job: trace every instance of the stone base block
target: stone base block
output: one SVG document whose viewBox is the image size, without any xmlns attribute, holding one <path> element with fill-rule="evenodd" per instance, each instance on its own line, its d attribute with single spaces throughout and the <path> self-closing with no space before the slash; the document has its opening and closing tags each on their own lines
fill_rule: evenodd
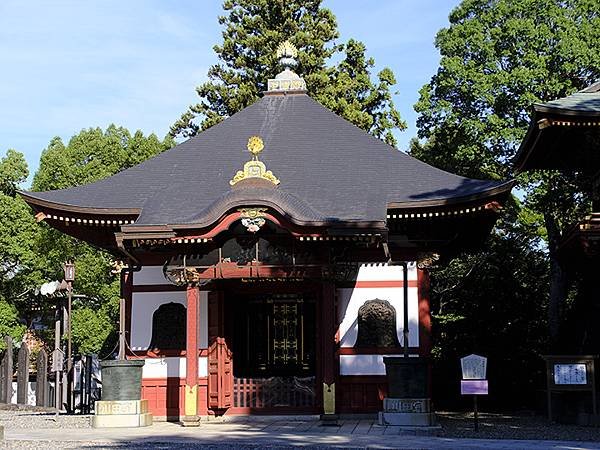
<svg viewBox="0 0 600 450">
<path fill-rule="evenodd" d="M 379 414 L 378 421 L 379 425 L 405 426 L 414 427 L 427 427 L 434 426 L 436 422 L 435 419 L 435 414 L 431 413 L 410 413 L 388 412 L 380 412 Z"/>
<path fill-rule="evenodd" d="M 96 415 L 133 414 L 141 414 L 148 413 L 148 400 L 126 400 L 104 401 L 95 401 L 95 407 Z"/>
<path fill-rule="evenodd" d="M 321 414 L 320 417 L 321 425 L 324 426 L 339 426 L 339 420 L 338 422 L 339 416 L 336 414 Z"/>
<path fill-rule="evenodd" d="M 181 422 L 182 426 L 187 427 L 196 427 L 200 426 L 200 417 L 196 415 L 192 416 L 187 416 L 186 414 Z"/>
<path fill-rule="evenodd" d="M 384 398 L 383 403 L 383 411 L 387 413 L 427 413 L 431 412 L 431 401 L 427 398 Z"/>
<path fill-rule="evenodd" d="M 152 425 L 153 421 L 152 414 L 148 412 L 148 400 L 116 400 L 112 401 L 96 401 L 95 408 L 96 413 L 92 420 L 92 427 L 97 428 L 130 427 L 140 427 Z"/>
<path fill-rule="evenodd" d="M 152 425 L 153 422 L 152 413 L 143 413 L 141 414 L 121 414 L 99 415 L 93 416 L 92 425 L 95 428 L 110 428 L 133 427 L 143 427 Z"/>
</svg>

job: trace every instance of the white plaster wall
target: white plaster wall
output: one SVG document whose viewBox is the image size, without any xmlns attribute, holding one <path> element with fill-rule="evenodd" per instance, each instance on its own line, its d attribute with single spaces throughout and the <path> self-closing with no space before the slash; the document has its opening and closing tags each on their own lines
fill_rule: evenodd
<svg viewBox="0 0 600 450">
<path fill-rule="evenodd" d="M 376 286 L 376 282 L 394 282 L 399 285 L 403 280 L 403 267 L 384 264 L 363 264 L 359 269 L 356 281 L 359 286 L 352 288 L 341 288 L 337 289 L 338 299 L 338 316 L 340 344 L 341 348 L 353 348 L 356 342 L 358 329 L 358 311 L 365 302 L 376 298 L 389 301 L 396 311 L 396 330 L 399 343 L 403 345 L 403 327 L 404 291 L 403 287 Z M 383 362 L 383 356 L 393 356 L 391 355 L 367 354 L 360 354 L 356 355 L 339 355 L 340 375 L 385 375 L 385 366 Z M 419 296 L 417 287 L 408 287 L 409 346 L 414 347 L 419 346 Z M 408 280 L 413 282 L 419 279 L 415 262 L 408 264 Z M 360 282 L 370 282 L 367 286 L 360 287 Z"/>
<path fill-rule="evenodd" d="M 155 311 L 163 304 L 173 302 L 187 306 L 186 291 L 175 291 L 173 292 L 147 292 L 133 293 L 132 298 L 131 327 L 130 345 L 133 351 L 147 350 L 150 343 L 152 332 L 152 318 Z M 208 348 L 208 291 L 200 291 L 199 312 L 199 348 Z"/>
<path fill-rule="evenodd" d="M 169 377 L 175 377 L 184 378 L 186 375 L 186 366 L 185 357 L 167 357 L 163 358 L 146 358 L 144 367 L 142 377 L 146 379 L 151 378 L 156 378 L 163 379 Z M 198 369 L 199 377 L 204 377 L 208 376 L 208 357 L 198 357 Z"/>
<path fill-rule="evenodd" d="M 357 321 L 359 308 L 367 301 L 378 298 L 389 301 L 396 311 L 396 329 L 399 342 L 403 345 L 403 298 L 404 292 L 403 287 L 357 287 L 353 288 L 341 288 L 337 289 L 338 297 L 338 316 L 340 343 L 341 347 L 352 348 L 356 343 L 358 327 Z M 367 281 L 373 282 L 382 281 L 394 281 L 399 282 L 403 281 L 403 266 L 389 266 L 380 264 L 378 265 L 361 265 L 356 282 Z M 419 346 L 419 308 L 418 287 L 408 287 L 409 346 Z M 409 264 L 408 275 L 409 282 L 417 280 L 416 264 Z"/>
<path fill-rule="evenodd" d="M 157 285 L 172 284 L 164 277 L 163 270 L 163 266 L 143 266 L 139 272 L 133 272 L 133 285 Z"/>
<path fill-rule="evenodd" d="M 340 355 L 340 375 L 386 375 L 385 366 L 383 362 L 383 356 L 402 356 L 395 354 L 390 354 L 388 355 Z M 408 355 L 411 357 L 418 357 L 418 355 Z"/>
<path fill-rule="evenodd" d="M 27 384 L 28 388 L 26 404 L 29 405 L 36 405 L 36 383 L 29 381 Z M 10 403 L 17 404 L 17 382 L 12 382 L 12 395 Z"/>
</svg>

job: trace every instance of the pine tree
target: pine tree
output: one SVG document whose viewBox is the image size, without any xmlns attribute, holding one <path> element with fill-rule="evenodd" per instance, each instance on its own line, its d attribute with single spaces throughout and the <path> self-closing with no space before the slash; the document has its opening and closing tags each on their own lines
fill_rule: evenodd
<svg viewBox="0 0 600 450">
<path fill-rule="evenodd" d="M 209 69 L 208 76 L 210 80 L 196 89 L 201 101 L 191 106 L 171 128 L 171 136 L 191 137 L 255 102 L 266 88 L 267 80 L 282 70 L 277 64 L 276 51 L 279 44 L 288 40 L 299 49 L 298 64 L 295 71 L 306 80 L 309 94 L 324 105 L 361 128 L 393 145 L 397 143 L 392 134 L 393 129 L 403 130 L 406 126 L 394 106 L 390 89 L 396 82 L 392 71 L 387 68 L 378 73 L 376 83 L 371 78 L 374 60 L 366 57 L 366 46 L 360 42 L 352 40 L 345 44 L 336 44 L 335 40 L 338 36 L 336 19 L 331 11 L 321 7 L 322 0 L 292 0 L 284 2 L 264 0 L 225 0 L 223 7 L 226 13 L 218 19 L 223 28 L 223 43 L 214 47 L 220 62 Z M 341 60 L 338 64 L 327 66 L 331 59 Z"/>
</svg>

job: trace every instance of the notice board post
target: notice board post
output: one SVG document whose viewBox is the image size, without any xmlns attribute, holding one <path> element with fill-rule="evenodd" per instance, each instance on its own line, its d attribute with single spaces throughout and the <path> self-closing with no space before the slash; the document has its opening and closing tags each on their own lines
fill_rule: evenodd
<svg viewBox="0 0 600 450">
<path fill-rule="evenodd" d="M 592 411 L 594 418 L 598 415 L 597 406 L 595 375 L 595 361 L 599 355 L 548 355 L 543 357 L 546 362 L 547 384 L 547 399 L 548 417 L 550 421 L 554 420 L 552 404 L 553 394 L 559 392 L 590 392 L 592 399 Z"/>
<path fill-rule="evenodd" d="M 487 358 L 479 355 L 471 354 L 471 355 L 461 358 L 461 368 L 462 372 L 461 389 L 461 395 L 472 395 L 473 399 L 474 425 L 474 430 L 478 432 L 478 410 L 477 399 L 478 395 L 488 395 L 488 380 L 486 379 L 487 363 Z"/>
</svg>

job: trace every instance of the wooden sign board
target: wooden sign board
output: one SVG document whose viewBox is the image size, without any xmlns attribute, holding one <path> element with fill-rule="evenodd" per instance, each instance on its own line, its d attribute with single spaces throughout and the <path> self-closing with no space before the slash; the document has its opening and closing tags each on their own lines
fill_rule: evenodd
<svg viewBox="0 0 600 450">
<path fill-rule="evenodd" d="M 63 370 L 64 362 L 64 353 L 59 349 L 55 349 L 52 353 L 52 362 L 51 371 L 54 372 L 58 372 Z"/>
<path fill-rule="evenodd" d="M 543 357 L 546 362 L 547 384 L 547 394 L 548 416 L 550 420 L 554 420 L 553 409 L 553 394 L 561 392 L 588 392 L 591 398 L 592 408 L 592 413 L 595 417 L 598 413 L 596 389 L 595 374 L 595 362 L 599 355 L 548 355 Z"/>
<path fill-rule="evenodd" d="M 483 380 L 486 378 L 487 362 L 487 358 L 479 355 L 472 354 L 465 357 L 461 358 L 461 362 L 462 376 L 463 380 Z"/>
<path fill-rule="evenodd" d="M 574 364 L 554 364 L 553 372 L 554 376 L 554 383 L 557 385 L 587 385 L 587 365 L 584 363 L 576 363 Z"/>
</svg>

